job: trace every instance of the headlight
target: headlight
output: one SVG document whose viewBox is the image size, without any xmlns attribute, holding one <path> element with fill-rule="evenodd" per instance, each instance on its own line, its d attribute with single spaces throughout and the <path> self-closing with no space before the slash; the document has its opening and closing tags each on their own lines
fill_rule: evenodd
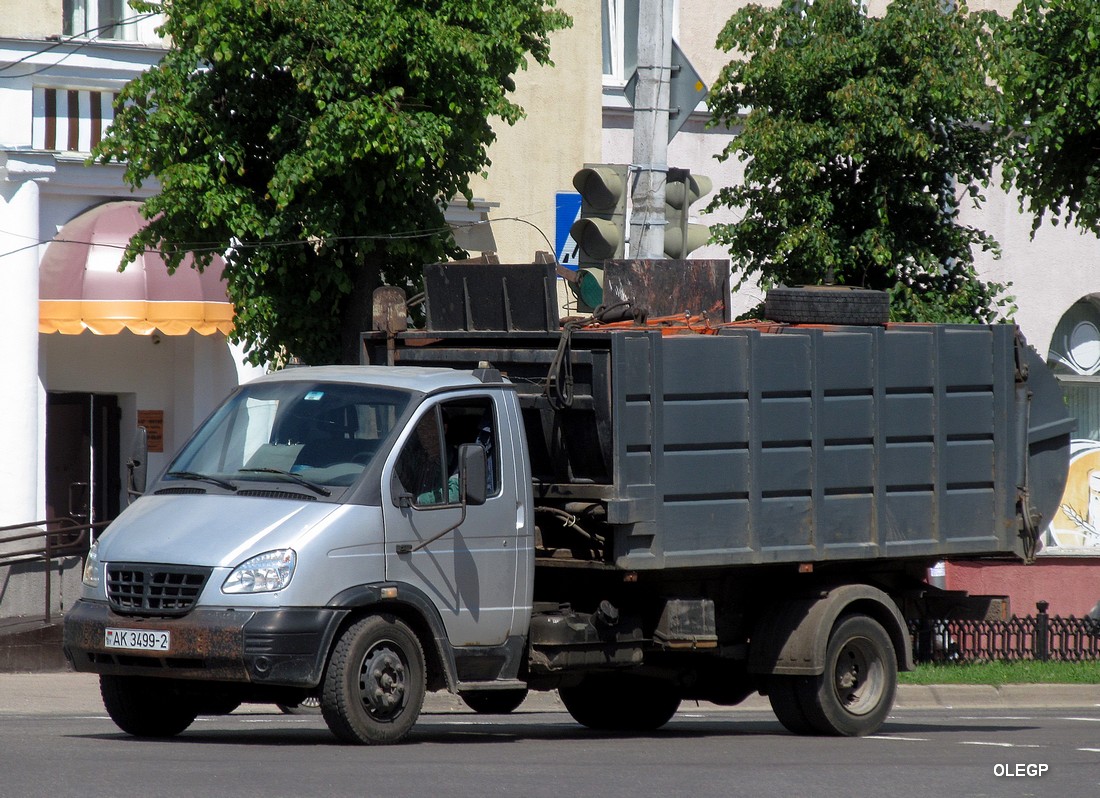
<svg viewBox="0 0 1100 798">
<path fill-rule="evenodd" d="M 101 580 L 101 569 L 98 557 L 98 541 L 91 543 L 86 559 L 82 579 L 84 585 L 93 588 L 99 588 Z"/>
<path fill-rule="evenodd" d="M 263 553 L 251 558 L 237 566 L 225 581 L 222 587 L 222 592 L 232 594 L 270 592 L 284 589 L 289 585 L 295 568 L 297 554 L 291 549 L 281 549 Z"/>
</svg>

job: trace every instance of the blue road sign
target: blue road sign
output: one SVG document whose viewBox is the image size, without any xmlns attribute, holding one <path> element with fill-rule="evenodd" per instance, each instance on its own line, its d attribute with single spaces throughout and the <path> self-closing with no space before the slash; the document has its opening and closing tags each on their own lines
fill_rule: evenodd
<svg viewBox="0 0 1100 798">
<path fill-rule="evenodd" d="M 581 195 L 576 192 L 557 192 L 556 197 L 555 236 L 555 252 L 558 263 L 566 268 L 577 269 L 578 246 L 570 234 L 571 226 L 580 218 L 581 202 Z"/>
</svg>

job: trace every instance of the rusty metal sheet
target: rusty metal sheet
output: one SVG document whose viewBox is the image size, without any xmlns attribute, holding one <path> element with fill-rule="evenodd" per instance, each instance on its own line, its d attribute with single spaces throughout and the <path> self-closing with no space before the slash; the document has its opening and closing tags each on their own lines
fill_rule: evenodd
<svg viewBox="0 0 1100 798">
<path fill-rule="evenodd" d="M 619 260 L 607 261 L 604 273 L 604 305 L 626 300 L 636 307 L 645 307 L 650 317 L 681 315 L 695 316 L 704 315 L 715 321 L 730 321 L 729 284 L 730 262 L 722 259 L 700 260 Z"/>
</svg>

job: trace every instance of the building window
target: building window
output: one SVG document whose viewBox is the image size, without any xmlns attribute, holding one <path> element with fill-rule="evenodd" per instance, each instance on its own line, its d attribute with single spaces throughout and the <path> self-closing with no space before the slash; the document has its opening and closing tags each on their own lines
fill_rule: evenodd
<svg viewBox="0 0 1100 798">
<path fill-rule="evenodd" d="M 114 92 L 83 89 L 73 89 L 46 87 L 35 87 L 33 91 L 33 107 L 32 146 L 39 150 L 88 153 L 100 141 L 114 117 L 114 103 L 117 97 Z"/>
<path fill-rule="evenodd" d="M 128 33 L 132 26 L 122 24 L 128 8 L 125 0 L 63 0 L 63 34 L 69 36 L 108 39 L 123 39 L 132 38 Z"/>
<path fill-rule="evenodd" d="M 603 73 L 605 80 L 623 80 L 623 48 L 624 38 L 623 34 L 624 16 L 623 10 L 624 0 L 603 0 L 602 7 L 602 35 Z"/>
<path fill-rule="evenodd" d="M 1085 555 L 1100 556 L 1100 301 L 1091 296 L 1074 304 L 1062 317 L 1055 330 L 1048 355 L 1048 361 L 1059 380 L 1070 413 L 1078 423 L 1071 446 L 1069 475 L 1061 503 L 1044 537 L 1043 553 L 1050 555 Z"/>
<path fill-rule="evenodd" d="M 639 8 L 639 0 L 602 0 L 602 30 L 603 74 L 604 82 L 621 85 L 627 81 L 635 70 L 637 61 L 636 55 L 637 47 Z M 679 0 L 670 0 L 672 35 L 676 37 L 679 19 Z"/>
</svg>

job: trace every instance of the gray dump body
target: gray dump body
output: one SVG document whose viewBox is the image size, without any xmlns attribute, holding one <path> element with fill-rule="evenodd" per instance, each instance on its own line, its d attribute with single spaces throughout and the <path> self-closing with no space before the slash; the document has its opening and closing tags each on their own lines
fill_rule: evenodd
<svg viewBox="0 0 1100 798">
<path fill-rule="evenodd" d="M 538 495 L 547 505 L 597 501 L 605 506 L 611 540 L 610 559 L 621 568 L 641 569 L 901 558 L 932 559 L 1003 554 L 1030 557 L 1038 527 L 1020 521 L 1021 500 L 1026 500 L 1030 516 L 1049 520 L 1062 491 L 1072 426 L 1052 375 L 1011 325 L 903 325 L 852 327 L 764 326 L 724 329 L 719 335 L 666 335 L 647 329 L 578 331 L 560 353 L 560 333 L 406 333 L 399 341 L 394 363 L 470 366 L 487 359 L 519 385 Z M 547 376 L 558 352 L 558 378 L 547 395 Z M 572 398 L 569 389 L 561 363 L 572 366 Z"/>
</svg>

